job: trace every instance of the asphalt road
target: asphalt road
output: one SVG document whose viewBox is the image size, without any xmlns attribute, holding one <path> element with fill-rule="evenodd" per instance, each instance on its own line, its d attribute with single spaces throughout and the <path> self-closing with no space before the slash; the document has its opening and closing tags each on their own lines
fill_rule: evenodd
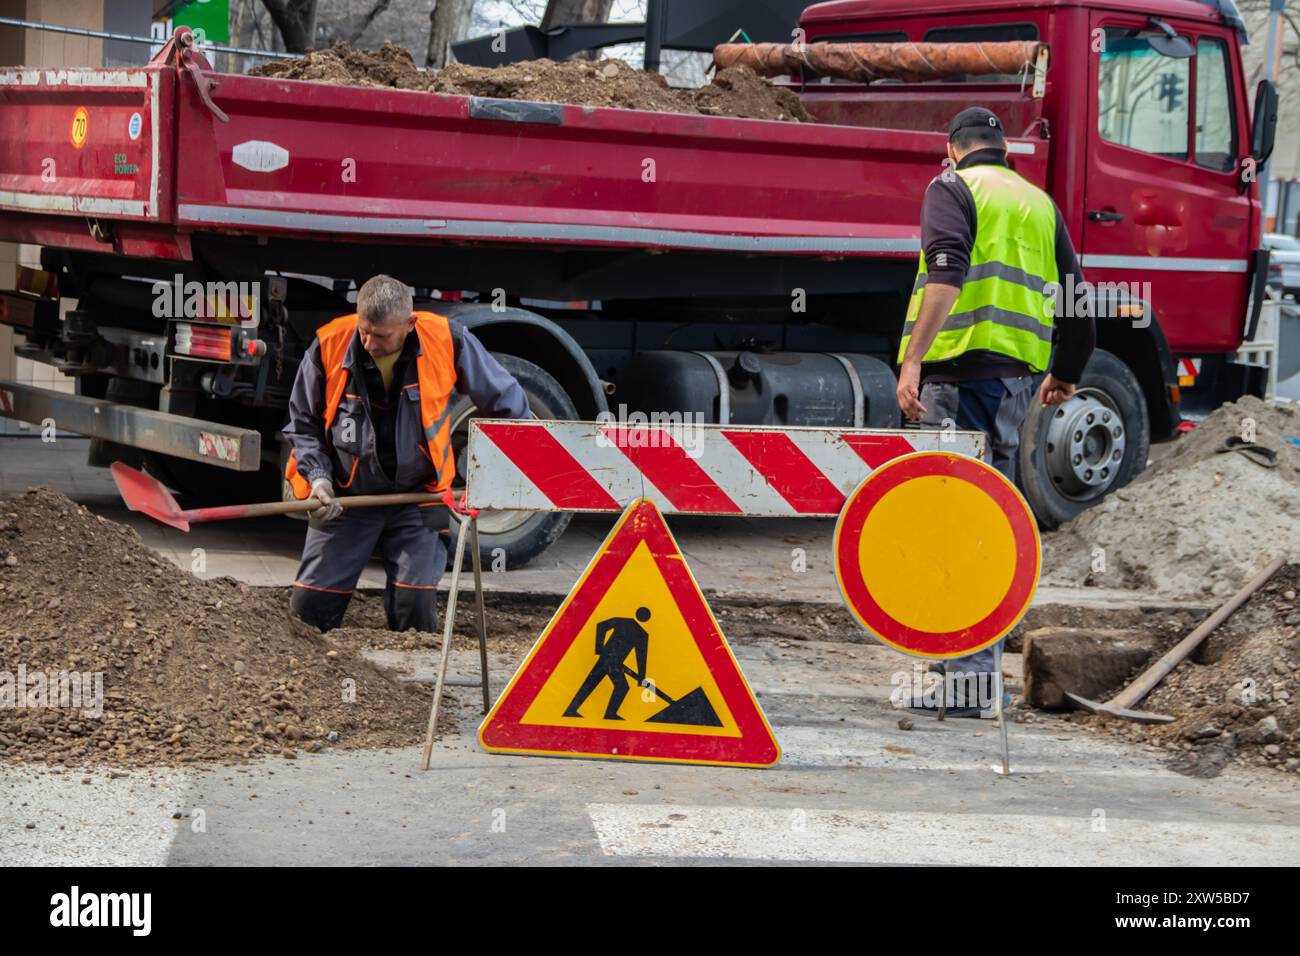
<svg viewBox="0 0 1300 956">
<path fill-rule="evenodd" d="M 1190 779 L 1163 768 L 1163 754 L 1111 741 L 1056 719 L 1009 725 L 1013 775 L 999 776 L 997 732 L 991 721 L 916 719 L 912 730 L 902 730 L 887 695 L 900 658 L 884 648 L 860 645 L 774 642 L 735 649 L 784 750 L 777 767 L 758 770 L 486 754 L 473 738 L 480 717 L 472 688 L 452 688 L 457 731 L 437 742 L 431 771 L 421 772 L 419 747 L 377 753 L 336 751 L 238 767 L 109 774 L 43 770 L 0 766 L 0 864 L 575 864 L 756 863 L 1160 865 L 1300 865 L 1300 793 L 1292 776 L 1230 769 L 1214 780 Z M 474 678 L 477 657 L 468 648 L 453 653 L 453 678 Z M 422 650 L 410 658 L 417 679 L 428 676 L 435 654 Z M 506 670 L 496 659 L 497 687 Z"/>
</svg>

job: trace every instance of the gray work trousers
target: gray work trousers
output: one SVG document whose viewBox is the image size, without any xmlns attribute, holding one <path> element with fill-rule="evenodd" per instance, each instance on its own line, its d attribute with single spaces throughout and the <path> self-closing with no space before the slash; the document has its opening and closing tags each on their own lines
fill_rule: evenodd
<svg viewBox="0 0 1300 956">
<path fill-rule="evenodd" d="M 430 632 L 437 631 L 436 589 L 446 564 L 446 508 L 440 505 L 425 507 L 412 504 L 344 510 L 339 517 L 326 523 L 310 517 L 301 563 L 290 595 L 290 609 L 296 616 L 324 631 L 340 626 L 359 577 L 378 545 L 387 575 L 384 603 L 388 628 L 401 631 L 410 628 Z"/>
<path fill-rule="evenodd" d="M 1020 443 L 1020 430 L 1035 394 L 1032 376 L 985 379 L 956 382 L 927 382 L 921 387 L 920 400 L 926 409 L 920 424 L 929 427 L 943 427 L 949 421 L 959 429 L 984 431 L 988 439 L 986 460 L 1012 482 L 1016 476 L 1016 458 Z M 993 646 L 973 654 L 948 661 L 948 672 L 991 673 L 994 668 Z"/>
</svg>

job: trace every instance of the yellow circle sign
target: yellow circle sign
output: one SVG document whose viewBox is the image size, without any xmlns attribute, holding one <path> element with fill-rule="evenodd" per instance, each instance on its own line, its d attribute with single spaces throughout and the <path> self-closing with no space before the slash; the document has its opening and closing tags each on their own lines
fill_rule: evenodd
<svg viewBox="0 0 1300 956">
<path fill-rule="evenodd" d="M 70 129 L 70 136 L 72 144 L 78 149 L 84 146 L 88 133 L 88 110 L 84 107 L 78 107 L 73 116 Z"/>
<path fill-rule="evenodd" d="M 896 458 L 872 473 L 847 500 L 836 528 L 834 547 L 836 573 L 846 604 L 861 624 L 883 641 L 907 653 L 930 658 L 958 657 L 991 645 L 1012 629 L 1026 610 L 1039 576 L 1040 548 L 1036 524 L 1027 504 L 1008 480 L 983 462 L 957 455 L 929 452 Z"/>
</svg>

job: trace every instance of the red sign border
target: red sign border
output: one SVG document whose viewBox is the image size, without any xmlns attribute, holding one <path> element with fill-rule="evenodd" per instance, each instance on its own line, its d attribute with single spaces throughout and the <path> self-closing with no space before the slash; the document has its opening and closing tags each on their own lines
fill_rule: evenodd
<svg viewBox="0 0 1300 956">
<path fill-rule="evenodd" d="M 629 505 L 490 711 L 477 732 L 481 747 L 490 751 L 611 759 L 625 759 L 767 768 L 780 760 L 780 748 L 770 728 L 658 508 L 650 499 L 638 499 Z M 741 733 L 738 737 L 520 723 L 521 719 L 642 540 L 646 543 Z"/>
<path fill-rule="evenodd" d="M 896 458 L 871 473 L 848 498 L 836 525 L 833 547 L 836 575 L 845 605 L 864 628 L 889 645 L 905 653 L 930 659 L 961 657 L 989 647 L 1010 632 L 1022 618 L 1036 590 L 1041 567 L 1041 544 L 1033 512 L 1013 484 L 997 470 L 977 459 L 946 452 L 925 451 Z M 962 630 L 946 632 L 925 632 L 892 619 L 873 599 L 857 564 L 858 544 L 868 515 L 884 495 L 909 479 L 937 475 L 952 477 L 973 484 L 992 498 L 1011 524 L 1016 554 L 1016 565 L 1006 594 L 994 609 L 980 621 Z"/>
</svg>

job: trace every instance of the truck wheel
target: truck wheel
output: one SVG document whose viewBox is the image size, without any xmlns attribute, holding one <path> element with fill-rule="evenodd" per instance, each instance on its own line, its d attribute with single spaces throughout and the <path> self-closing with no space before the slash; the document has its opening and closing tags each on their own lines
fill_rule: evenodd
<svg viewBox="0 0 1300 956">
<path fill-rule="evenodd" d="M 1043 410 L 1035 399 L 1022 427 L 1018 463 L 1019 485 L 1043 529 L 1054 530 L 1136 477 L 1145 468 L 1150 446 L 1150 417 L 1140 385 L 1130 369 L 1110 352 L 1095 350 L 1073 398 L 1059 406 Z"/>
<path fill-rule="evenodd" d="M 572 513 L 491 512 L 480 515 L 478 523 L 481 561 L 486 569 L 501 568 L 501 558 L 507 571 L 521 567 L 547 549 L 562 533 L 572 519 Z M 579 417 L 572 400 L 551 375 L 533 363 L 509 354 L 493 353 L 502 366 L 519 382 L 526 394 L 533 414 L 540 419 L 560 419 L 575 420 Z M 458 499 L 463 494 L 469 421 L 477 415 L 477 409 L 468 397 L 460 395 L 452 408 L 452 439 L 458 477 L 453 487 Z M 454 547 L 460 524 L 453 515 L 450 523 L 449 566 L 454 557 Z"/>
</svg>

